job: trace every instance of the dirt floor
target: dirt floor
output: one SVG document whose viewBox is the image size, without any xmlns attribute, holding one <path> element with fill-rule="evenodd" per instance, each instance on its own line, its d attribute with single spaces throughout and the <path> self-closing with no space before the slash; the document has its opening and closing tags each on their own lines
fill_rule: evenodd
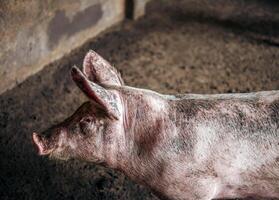
<svg viewBox="0 0 279 200">
<path fill-rule="evenodd" d="M 50 160 L 37 156 L 31 142 L 31 135 L 33 131 L 41 131 L 67 117 L 86 99 L 71 80 L 69 74 L 71 66 L 75 64 L 81 67 L 82 59 L 89 49 L 94 49 L 115 65 L 128 85 L 152 89 L 164 93 L 203 93 L 244 92 L 279 89 L 279 4 L 275 1 L 255 1 L 251 0 L 233 1 L 173 1 L 163 0 L 149 3 L 147 10 L 147 15 L 138 21 L 126 21 L 107 31 L 63 59 L 48 66 L 43 70 L 16 87 L 0 96 L 0 199 L 145 199 L 157 199 L 148 190 L 132 182 L 120 173 L 91 164 L 75 161 L 66 162 Z"/>
</svg>

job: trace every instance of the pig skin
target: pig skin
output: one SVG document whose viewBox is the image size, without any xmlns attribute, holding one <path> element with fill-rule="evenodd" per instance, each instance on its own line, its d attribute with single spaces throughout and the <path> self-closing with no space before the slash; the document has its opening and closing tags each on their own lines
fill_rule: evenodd
<svg viewBox="0 0 279 200">
<path fill-rule="evenodd" d="M 125 86 L 120 74 L 106 61 L 94 51 L 90 51 L 85 57 L 82 72 L 77 68 L 73 68 L 72 74 L 73 79 L 84 93 L 89 97 L 90 101 L 85 103 L 69 118 L 48 130 L 43 134 L 34 133 L 33 138 L 40 152 L 50 152 L 48 156 L 60 159 L 66 159 L 75 158 L 104 165 L 121 171 L 133 180 L 148 187 L 162 199 L 175 199 L 204 200 L 226 198 L 242 198 L 251 197 L 261 199 L 279 199 L 279 91 L 268 91 L 251 93 L 202 95 L 198 94 L 172 95 L 165 95 L 149 90 Z"/>
</svg>

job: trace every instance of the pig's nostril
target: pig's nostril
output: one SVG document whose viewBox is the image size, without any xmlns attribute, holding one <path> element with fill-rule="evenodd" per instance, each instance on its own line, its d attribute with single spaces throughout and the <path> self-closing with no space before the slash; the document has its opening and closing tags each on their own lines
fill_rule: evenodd
<svg viewBox="0 0 279 200">
<path fill-rule="evenodd" d="M 38 134 L 34 132 L 32 136 L 33 142 L 37 145 L 38 144 L 40 139 L 39 140 L 39 135 Z"/>
<path fill-rule="evenodd" d="M 34 143 L 37 148 L 39 156 L 40 154 L 41 156 L 41 154 L 43 151 L 43 147 L 40 140 L 40 136 L 36 133 L 33 133 L 33 134 L 32 138 Z"/>
<path fill-rule="evenodd" d="M 37 148 L 39 156 L 40 155 L 46 155 L 50 153 L 50 151 L 46 150 L 41 137 L 39 134 L 35 133 L 34 132 L 32 138 L 34 143 Z"/>
</svg>

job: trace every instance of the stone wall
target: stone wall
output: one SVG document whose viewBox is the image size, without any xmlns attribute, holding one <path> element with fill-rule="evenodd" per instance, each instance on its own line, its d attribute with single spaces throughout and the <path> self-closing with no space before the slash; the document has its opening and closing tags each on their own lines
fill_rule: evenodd
<svg viewBox="0 0 279 200">
<path fill-rule="evenodd" d="M 55 60 L 60 58 L 74 49 L 80 46 L 88 40 L 107 28 L 123 20 L 125 16 L 126 0 L 47 0 L 43 1 L 31 0 L 11 0 L 9 1 L 1 1 L 0 6 L 0 44 L 1 48 L 0 53 L 0 93 L 10 89 L 27 78 L 29 76 L 39 71 L 46 65 Z M 132 0 L 134 5 L 140 4 L 137 16 L 143 15 L 143 11 L 142 7 L 146 1 L 136 0 Z"/>
</svg>

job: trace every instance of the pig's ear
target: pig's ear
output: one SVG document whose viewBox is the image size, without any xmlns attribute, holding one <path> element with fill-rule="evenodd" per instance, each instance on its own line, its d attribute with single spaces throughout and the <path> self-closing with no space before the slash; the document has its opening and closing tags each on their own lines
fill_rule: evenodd
<svg viewBox="0 0 279 200">
<path fill-rule="evenodd" d="M 90 50 L 85 57 L 83 63 L 83 72 L 90 81 L 104 85 L 116 85 L 120 86 L 125 84 L 119 73 L 111 64 L 95 52 L 92 50 Z"/>
<path fill-rule="evenodd" d="M 118 101 L 116 94 L 115 94 L 108 90 L 91 81 L 86 77 L 84 75 L 78 68 L 74 66 L 72 69 L 71 74 L 73 79 L 79 88 L 92 100 L 106 112 L 110 118 L 119 119 L 120 114 L 117 101 Z"/>
</svg>

